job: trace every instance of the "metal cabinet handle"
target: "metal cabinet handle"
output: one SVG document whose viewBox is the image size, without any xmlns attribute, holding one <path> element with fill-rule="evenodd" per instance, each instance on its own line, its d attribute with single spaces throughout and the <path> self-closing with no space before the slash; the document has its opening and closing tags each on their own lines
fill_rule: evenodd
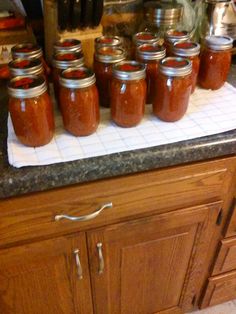
<svg viewBox="0 0 236 314">
<path fill-rule="evenodd" d="M 81 279 L 83 278 L 83 273 L 81 264 L 79 254 L 79 249 L 75 249 L 74 251 L 76 266 L 77 266 L 77 270 L 78 278 Z"/>
<path fill-rule="evenodd" d="M 54 217 L 55 221 L 58 221 L 62 219 L 67 219 L 73 221 L 87 221 L 95 218 L 106 208 L 112 208 L 112 202 L 104 204 L 101 207 L 92 213 L 84 216 L 80 216 L 76 217 L 77 216 L 72 216 L 61 214 L 63 215 L 57 215 Z"/>
<path fill-rule="evenodd" d="M 99 264 L 98 273 L 101 274 L 103 273 L 104 269 L 104 260 L 102 250 L 102 243 L 100 242 L 98 243 L 97 244 L 98 254 L 99 260 Z"/>
</svg>

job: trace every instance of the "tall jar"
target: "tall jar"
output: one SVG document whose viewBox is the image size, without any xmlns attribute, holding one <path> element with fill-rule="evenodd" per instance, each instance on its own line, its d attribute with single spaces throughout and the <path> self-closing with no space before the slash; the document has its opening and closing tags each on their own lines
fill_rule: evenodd
<svg viewBox="0 0 236 314">
<path fill-rule="evenodd" d="M 30 43 L 22 43 L 24 44 L 19 44 L 12 47 L 11 49 L 12 57 L 13 59 L 17 59 L 17 58 L 30 60 L 35 59 L 40 59 L 43 65 L 45 73 L 45 75 L 49 75 L 50 73 L 50 69 L 48 65 L 46 63 L 43 57 L 43 53 L 42 49 L 39 45 Z"/>
<path fill-rule="evenodd" d="M 76 136 L 85 136 L 91 134 L 95 132 L 98 126 L 100 117 L 99 114 L 99 101 L 97 89 L 95 83 L 96 82 L 95 75 L 92 71 L 84 67 L 78 68 L 70 68 L 60 73 L 60 96 L 61 110 L 63 121 L 64 127 L 67 131 Z"/>
<path fill-rule="evenodd" d="M 168 30 L 164 35 L 164 45 L 166 48 L 166 54 L 167 56 L 171 56 L 173 52 L 172 48 L 173 48 L 174 43 L 179 42 L 184 42 L 190 40 L 190 34 L 186 31 L 172 30 Z"/>
<path fill-rule="evenodd" d="M 79 67 L 84 65 L 84 58 L 82 53 L 80 52 L 62 52 L 54 55 L 53 58 L 52 62 L 53 66 L 53 82 L 55 97 L 59 104 L 60 106 L 59 99 L 59 75 L 61 71 L 66 69 L 70 67 Z"/>
<path fill-rule="evenodd" d="M 96 84 L 97 84 L 98 89 L 99 93 L 100 105 L 104 106 L 105 107 L 110 107 L 110 91 L 109 87 L 112 76 L 112 66 L 115 64 L 124 60 L 126 56 L 124 49 L 116 47 L 101 47 L 97 49 L 96 48 L 94 59 L 94 70 L 97 80 Z"/>
<path fill-rule="evenodd" d="M 147 103 L 153 103 L 153 101 L 155 97 L 157 81 L 159 62 L 161 60 L 165 57 L 166 53 L 166 48 L 157 44 L 145 44 L 138 47 L 137 46 L 137 51 L 136 55 L 137 61 L 138 61 L 145 64 L 146 66 L 146 71 L 147 93 Z"/>
<path fill-rule="evenodd" d="M 153 113 L 160 119 L 167 122 L 172 122 L 180 120 L 183 117 L 187 110 L 192 86 L 191 75 L 192 69 L 192 65 L 190 60 L 184 58 L 174 57 L 169 57 L 160 61 L 159 69 L 159 73 L 156 87 L 157 91 L 155 99 L 153 103 Z"/>
<path fill-rule="evenodd" d="M 111 116 L 113 121 L 118 125 L 122 127 L 131 127 L 135 126 L 140 123 L 144 115 L 146 96 L 145 66 L 142 64 L 135 61 L 123 61 L 113 67 L 113 77 L 111 83 L 110 91 L 111 99 Z"/>
<path fill-rule="evenodd" d="M 46 83 L 43 77 L 39 76 L 19 76 L 21 77 L 16 77 L 10 80 L 8 87 L 9 101 L 9 109 L 15 133 L 19 141 L 26 146 L 35 147 L 42 146 L 50 142 L 54 133 L 54 120 L 52 103 L 47 91 Z"/>
<path fill-rule="evenodd" d="M 191 92 L 193 93 L 196 87 L 199 70 L 200 64 L 200 60 L 199 56 L 200 52 L 200 46 L 198 43 L 192 42 L 176 42 L 173 47 L 173 55 L 179 57 L 184 57 L 189 59 L 192 63 L 192 72 L 191 76 L 192 80 L 192 88 Z"/>
<path fill-rule="evenodd" d="M 233 39 L 228 36 L 206 36 L 203 48 L 201 55 L 201 60 L 198 81 L 199 84 L 202 88 L 216 90 L 223 86 L 227 79 L 228 74 L 230 69 L 231 59 L 231 52 L 233 44 Z"/>
<path fill-rule="evenodd" d="M 131 54 L 132 58 L 136 58 L 136 51 L 139 46 L 145 44 L 158 44 L 160 40 L 160 39 L 155 33 L 147 32 L 140 32 L 135 34 L 134 34 L 132 38 L 133 45 L 132 46 L 132 50 Z"/>
<path fill-rule="evenodd" d="M 54 53 L 71 52 L 82 52 L 82 45 L 80 40 L 74 39 L 61 39 L 57 41 L 56 41 L 53 46 L 54 50 Z"/>
</svg>

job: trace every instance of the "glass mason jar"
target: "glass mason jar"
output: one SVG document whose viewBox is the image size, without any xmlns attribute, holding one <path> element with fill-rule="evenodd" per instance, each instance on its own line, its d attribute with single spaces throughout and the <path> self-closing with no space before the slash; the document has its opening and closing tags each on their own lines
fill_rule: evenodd
<svg viewBox="0 0 236 314">
<path fill-rule="evenodd" d="M 155 98 L 156 87 L 157 81 L 159 62 L 160 60 L 164 58 L 166 54 L 166 48 L 157 44 L 145 44 L 138 47 L 137 48 L 136 57 L 137 61 L 138 61 L 145 64 L 146 66 L 146 71 L 147 93 L 147 103 L 153 103 L 153 99 Z"/>
<path fill-rule="evenodd" d="M 131 54 L 132 58 L 136 58 L 136 51 L 138 46 L 145 44 L 158 44 L 160 40 L 160 39 L 156 34 L 149 32 L 140 32 L 135 34 L 134 34 L 132 38 L 133 45 L 132 46 L 132 50 Z"/>
<path fill-rule="evenodd" d="M 124 60 L 126 56 L 125 50 L 121 48 L 115 47 L 100 47 L 102 48 L 98 48 L 95 52 L 94 60 L 94 64 L 93 68 L 96 76 L 97 82 L 96 82 L 98 89 L 99 93 L 100 105 L 104 106 L 105 107 L 110 107 L 110 96 L 109 87 L 112 76 L 112 66 L 115 64 Z"/>
<path fill-rule="evenodd" d="M 50 97 L 47 92 L 46 82 L 42 76 L 19 76 L 21 77 L 16 77 L 10 80 L 8 87 L 9 101 L 9 109 L 15 133 L 19 141 L 26 146 L 35 147 L 42 146 L 50 142 L 54 133 L 54 120 L 52 103 Z"/>
<path fill-rule="evenodd" d="M 189 59 L 192 63 L 192 75 L 191 73 L 192 81 L 192 93 L 194 92 L 197 82 L 198 74 L 199 72 L 200 60 L 199 56 L 200 52 L 200 46 L 198 43 L 192 42 L 175 42 L 173 46 L 173 55 L 179 57 L 184 57 Z"/>
<path fill-rule="evenodd" d="M 172 48 L 175 42 L 184 42 L 190 40 L 190 34 L 186 31 L 172 30 L 168 30 L 164 35 L 164 45 L 166 48 L 166 54 L 167 56 L 171 56 L 173 51 L 172 52 Z"/>
<path fill-rule="evenodd" d="M 122 39 L 118 36 L 111 36 L 108 35 L 104 36 L 98 37 L 94 39 L 95 50 L 96 50 L 102 47 L 117 47 L 121 48 L 122 46 Z"/>
<path fill-rule="evenodd" d="M 70 68 L 60 73 L 60 101 L 61 107 L 60 107 L 62 115 L 64 127 L 67 131 L 76 136 L 85 136 L 91 134 L 95 132 L 98 126 L 100 117 L 99 112 L 99 101 L 97 88 L 95 84 L 96 80 L 95 75 L 92 71 L 84 67 L 78 68 Z"/>
<path fill-rule="evenodd" d="M 180 120 L 186 112 L 188 107 L 189 99 L 191 93 L 192 83 L 191 78 L 192 64 L 190 60 L 184 58 L 176 57 L 169 57 L 160 61 L 159 70 L 159 76 L 158 74 L 156 89 L 157 89 L 156 96 L 153 103 L 153 113 L 160 119 L 167 122 L 172 122 Z"/>
<path fill-rule="evenodd" d="M 198 83 L 202 88 L 216 90 L 223 86 L 223 85 L 227 79 L 228 74 L 230 69 L 231 59 L 231 52 L 233 44 L 233 39 L 228 36 L 206 36 L 204 44 L 203 49 L 201 53 L 200 70 L 199 69 Z"/>
<path fill-rule="evenodd" d="M 46 76 L 50 74 L 50 69 L 43 57 L 43 53 L 41 47 L 36 44 L 28 43 L 22 43 L 24 44 L 19 44 L 12 47 L 11 49 L 12 57 L 13 59 L 17 59 L 17 58 L 30 60 L 35 59 L 40 59 L 43 65 L 43 66 L 45 73 Z"/>
<path fill-rule="evenodd" d="M 142 64 L 135 61 L 124 61 L 113 66 L 113 75 L 110 88 L 111 102 L 111 116 L 113 121 L 118 125 L 122 127 L 132 127 L 137 125 L 142 119 L 144 115 L 146 96 L 145 66 Z"/>
<path fill-rule="evenodd" d="M 62 52 L 54 55 L 53 58 L 52 62 L 53 66 L 53 73 L 52 71 L 53 77 L 53 81 L 54 91 L 55 97 L 60 107 L 59 98 L 59 87 L 60 89 L 59 82 L 59 75 L 61 71 L 66 69 L 70 67 L 79 67 L 84 65 L 84 58 L 82 52 Z"/>
<path fill-rule="evenodd" d="M 54 52 L 55 54 L 64 52 L 81 52 L 82 50 L 82 45 L 80 40 L 74 39 L 62 39 L 54 43 L 53 48 L 54 48 Z"/>
</svg>

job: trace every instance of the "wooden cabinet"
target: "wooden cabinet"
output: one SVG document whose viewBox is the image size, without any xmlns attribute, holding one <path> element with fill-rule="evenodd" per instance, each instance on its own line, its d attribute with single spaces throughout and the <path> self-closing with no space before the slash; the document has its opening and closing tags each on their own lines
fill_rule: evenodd
<svg viewBox="0 0 236 314">
<path fill-rule="evenodd" d="M 0 201 L 0 314 L 52 314 L 56 313 L 69 314 L 126 314 L 130 313 L 135 314 L 175 314 L 189 311 L 197 304 L 208 279 L 219 241 L 229 214 L 229 205 L 232 199 L 233 174 L 236 166 L 235 157 L 208 162 L 142 173 L 73 186 L 55 190 L 12 198 Z M 84 217 L 79 221 L 70 221 L 67 216 Z M 113 206 L 108 206 L 101 211 L 100 205 L 112 202 Z"/>
</svg>

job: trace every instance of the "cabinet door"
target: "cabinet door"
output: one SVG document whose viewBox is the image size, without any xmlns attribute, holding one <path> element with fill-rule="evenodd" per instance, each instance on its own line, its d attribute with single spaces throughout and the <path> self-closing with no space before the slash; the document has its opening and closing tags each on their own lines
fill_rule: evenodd
<svg viewBox="0 0 236 314">
<path fill-rule="evenodd" d="M 94 308 L 94 312 L 100 314 L 129 314 L 178 313 L 192 307 L 193 297 L 199 287 L 204 260 L 207 254 L 207 249 L 219 209 L 219 203 L 211 205 L 199 206 L 149 217 L 104 228 L 88 233 L 88 243 L 90 258 L 91 274 Z"/>
<path fill-rule="evenodd" d="M 90 286 L 90 280 L 88 270 L 87 252 L 85 234 L 82 233 L 77 236 L 71 237 L 62 237 L 39 242 L 22 246 L 5 249 L 0 251 L 0 313 L 5 314 L 73 314 L 77 313 L 88 314 L 92 313 Z M 82 272 L 82 279 L 78 276 L 79 266 L 79 260 L 74 251 L 78 248 Z"/>
</svg>

